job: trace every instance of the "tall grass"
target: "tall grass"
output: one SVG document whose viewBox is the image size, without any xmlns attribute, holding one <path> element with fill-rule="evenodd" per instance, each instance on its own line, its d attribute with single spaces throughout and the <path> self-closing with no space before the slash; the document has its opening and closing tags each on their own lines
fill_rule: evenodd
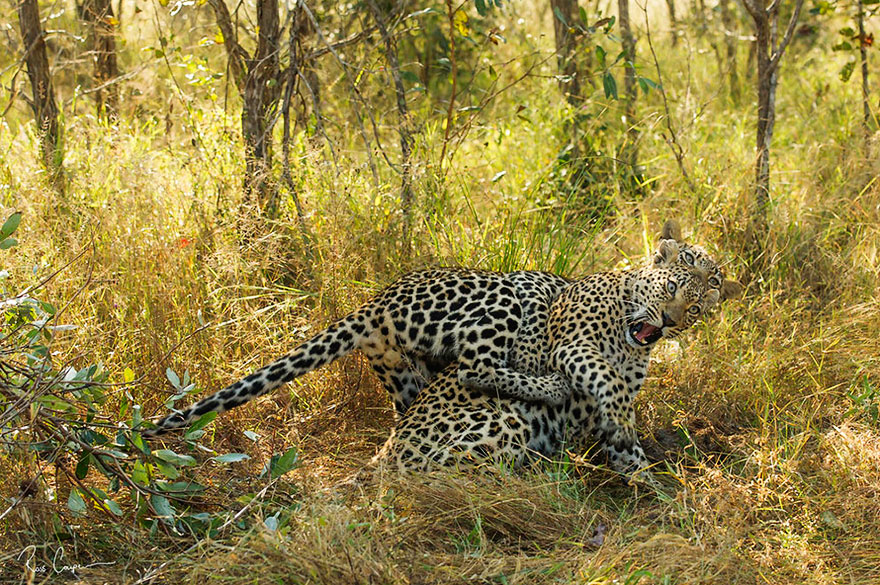
<svg viewBox="0 0 880 585">
<path fill-rule="evenodd" d="M 880 196 L 876 139 L 863 140 L 856 86 L 840 84 L 823 42 L 797 39 L 783 65 L 773 149 L 773 197 L 766 267 L 753 273 L 745 261 L 754 114 L 750 94 L 735 104 L 719 89 L 717 64 L 705 37 L 658 50 L 672 112 L 697 190 L 690 192 L 661 136 L 662 104 L 654 91 L 639 104 L 645 127 L 641 148 L 651 186 L 639 197 L 612 192 L 600 222 L 559 186 L 567 116 L 550 64 L 497 99 L 463 141 L 445 177 L 430 163 L 443 135 L 428 124 L 420 136 L 416 218 L 411 251 L 399 241 L 398 178 L 386 168 L 378 190 L 368 175 L 357 130 L 338 127 L 339 162 L 334 166 L 322 146 L 300 136 L 296 144 L 297 185 L 314 238 L 314 262 L 309 262 L 292 207 L 268 225 L 239 208 L 243 161 L 234 113 L 196 93 L 184 115 L 165 118 L 162 105 L 173 85 L 143 84 L 142 112 L 108 124 L 68 104 L 65 165 L 69 200 L 57 200 L 38 165 L 36 136 L 19 105 L 0 128 L 0 205 L 25 213 L 17 247 L 3 256 L 10 284 L 31 285 L 87 248 L 87 254 L 51 281 L 46 292 L 59 306 L 72 299 L 63 322 L 76 326 L 56 341 L 57 361 L 100 362 L 117 383 L 129 367 L 140 381 L 128 389 L 147 414 L 160 413 L 171 389 L 165 370 L 190 371 L 199 391 L 213 391 L 282 353 L 362 302 L 405 269 L 427 265 L 464 265 L 498 270 L 539 269 L 575 276 L 638 263 L 665 218 L 680 218 L 689 240 L 705 245 L 730 273 L 748 283 L 745 298 L 728 303 L 683 340 L 662 350 L 639 402 L 639 428 L 669 487 L 666 493 L 635 492 L 578 452 L 524 473 L 446 473 L 345 483 L 374 454 L 393 422 L 387 398 L 363 360 L 356 355 L 296 381 L 277 393 L 216 419 L 205 442 L 213 448 L 247 452 L 252 459 L 225 467 L 204 460 L 194 472 L 207 485 L 203 511 L 246 510 L 212 540 L 149 532 L 93 511 L 83 521 L 66 514 L 63 475 L 44 474 L 38 492 L 0 520 L 0 580 L 44 581 L 59 575 L 27 572 L 35 567 L 113 562 L 77 570 L 86 582 L 134 582 L 152 569 L 156 582 L 430 583 L 876 583 L 880 577 L 880 422 L 880 340 Z M 549 49 L 549 16 L 513 6 L 504 21 L 512 30 L 520 12 L 535 17 L 501 52 Z M 299 468 L 271 485 L 256 477 L 272 453 L 295 444 L 303 457 Z M 1 456 L 0 494 L 11 499 L 37 463 Z M 614 114 L 596 121 L 596 141 L 613 144 Z M 618 111 L 599 88 L 591 104 Z M 117 411 L 122 390 L 106 404 L 108 421 Z M 252 223 L 254 239 L 238 237 Z M 149 73 L 167 83 L 167 70 Z"/>
</svg>

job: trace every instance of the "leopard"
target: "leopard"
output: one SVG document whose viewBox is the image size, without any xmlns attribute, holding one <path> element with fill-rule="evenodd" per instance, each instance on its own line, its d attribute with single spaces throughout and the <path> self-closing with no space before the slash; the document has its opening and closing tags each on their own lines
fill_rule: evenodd
<svg viewBox="0 0 880 585">
<path fill-rule="evenodd" d="M 572 390 L 560 374 L 546 371 L 546 325 L 551 303 L 575 281 L 548 272 L 534 271 L 497 272 L 455 268 L 421 270 L 403 276 L 371 300 L 277 360 L 229 386 L 180 411 L 176 411 L 158 421 L 155 428 L 140 431 L 145 438 L 154 438 L 171 430 L 187 427 L 205 413 L 228 411 L 269 392 L 303 374 L 360 348 L 390 396 L 398 417 L 407 410 L 421 390 L 451 363 L 457 363 L 456 375 L 460 384 L 473 390 L 556 406 L 564 402 Z M 701 260 L 705 252 L 674 239 L 681 237 L 677 223 L 666 222 L 658 249 L 670 252 L 674 244 L 679 251 L 678 262 Z M 655 266 L 673 261 L 674 253 L 656 255 Z"/>
<path fill-rule="evenodd" d="M 401 277 L 368 302 L 301 344 L 291 352 L 227 387 L 159 420 L 155 428 L 141 431 L 143 438 L 154 438 L 174 429 L 184 428 L 208 412 L 225 412 L 265 394 L 305 373 L 329 363 L 356 350 L 361 350 L 389 394 L 398 416 L 406 411 L 422 388 L 449 364 L 455 362 L 457 380 L 464 386 L 481 391 L 507 395 L 528 401 L 537 400 L 558 404 L 564 402 L 569 387 L 558 374 L 526 375 L 521 371 L 540 371 L 539 364 L 545 362 L 542 326 L 546 322 L 551 301 L 571 283 L 570 279 L 547 272 L 531 271 L 498 272 L 460 268 L 440 268 L 412 272 Z"/>
<path fill-rule="evenodd" d="M 655 483 L 635 429 L 634 400 L 645 380 L 651 351 L 661 339 L 672 339 L 685 332 L 722 300 L 740 295 L 743 287 L 731 279 L 709 284 L 709 279 L 722 273 L 701 248 L 685 246 L 686 259 L 653 267 L 591 275 L 567 287 L 553 303 L 547 324 L 548 344 L 547 363 L 540 371 L 552 370 L 565 377 L 572 390 L 564 404 L 555 405 L 481 393 L 465 387 L 456 381 L 453 365 L 439 374 L 420 394 L 398 423 L 370 465 L 402 471 L 424 471 L 439 467 L 469 467 L 490 462 L 519 467 L 531 460 L 554 457 L 567 448 L 578 452 L 597 444 L 605 453 L 611 468 L 631 479 Z M 672 247 L 663 243 L 657 255 L 666 260 Z"/>
</svg>

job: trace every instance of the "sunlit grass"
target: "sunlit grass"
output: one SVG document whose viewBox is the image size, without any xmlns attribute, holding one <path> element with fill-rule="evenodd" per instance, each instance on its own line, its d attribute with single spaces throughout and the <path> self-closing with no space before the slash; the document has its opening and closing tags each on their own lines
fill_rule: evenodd
<svg viewBox="0 0 880 585">
<path fill-rule="evenodd" d="M 206 442 L 216 449 L 247 452 L 253 459 L 226 467 L 205 461 L 194 471 L 209 487 L 203 509 L 216 513 L 241 510 L 243 497 L 267 487 L 255 477 L 272 453 L 295 444 L 302 454 L 302 465 L 260 496 L 213 540 L 148 534 L 134 524 L 108 522 L 95 511 L 84 521 L 54 515 L 53 493 L 64 499 L 64 483 L 47 473 L 45 491 L 0 520 L 0 577 L 20 578 L 23 563 L 14 556 L 33 543 L 42 564 L 62 545 L 70 565 L 120 558 L 115 565 L 82 570 L 91 580 L 135 581 L 139 571 L 168 562 L 158 573 L 166 582 L 457 583 L 875 583 L 880 575 L 880 430 L 876 414 L 880 396 L 880 303 L 880 192 L 876 141 L 861 136 L 858 87 L 841 83 L 823 45 L 794 44 L 782 69 L 773 157 L 773 196 L 767 268 L 749 275 L 743 251 L 753 169 L 753 97 L 746 84 L 738 105 L 725 94 L 712 49 L 696 37 L 674 49 L 657 44 L 671 111 L 697 192 L 690 192 L 663 137 L 662 104 L 654 91 L 638 107 L 647 121 L 640 148 L 652 186 L 640 198 L 612 192 L 604 222 L 596 222 L 564 191 L 558 163 L 567 111 L 552 75 L 553 63 L 496 100 L 462 141 L 448 170 L 439 173 L 435 156 L 443 133 L 429 122 L 419 136 L 412 250 L 400 243 L 399 177 L 383 165 L 378 189 L 366 165 L 361 136 L 337 111 L 338 163 L 334 164 L 324 146 L 299 135 L 294 145 L 297 185 L 315 242 L 310 263 L 291 204 L 267 226 L 240 205 L 243 163 L 235 116 L 197 94 L 191 115 L 140 115 L 109 125 L 80 110 L 66 119 L 67 202 L 47 190 L 32 127 L 17 122 L 0 127 L 0 204 L 25 212 L 17 247 L 3 255 L 11 281 L 24 288 L 88 250 L 49 284 L 48 293 L 73 326 L 55 345 L 59 361 L 101 362 L 116 383 L 130 367 L 140 381 L 130 390 L 148 415 L 161 412 L 172 390 L 164 371 L 190 372 L 200 391 L 211 391 L 251 371 L 351 310 L 404 270 L 423 265 L 464 265 L 490 269 L 542 269 L 575 276 L 637 262 L 665 218 L 678 217 L 689 238 L 706 246 L 732 275 L 748 278 L 745 298 L 730 302 L 676 346 L 666 346 L 639 401 L 640 429 L 667 489 L 660 493 L 635 492 L 606 470 L 571 453 L 516 475 L 501 471 L 343 482 L 362 468 L 385 438 L 393 420 L 387 399 L 362 358 L 348 357 L 213 423 Z M 0 480 L 7 499 L 35 469 L 16 460 Z M 507 53 L 551 41 L 510 35 Z M 593 112 L 608 106 L 600 85 L 590 98 Z M 113 422 L 120 395 L 113 395 L 104 414 Z M 167 87 L 143 98 L 155 109 Z M 393 145 L 393 116 L 386 114 L 387 144 Z M 599 524 L 608 528 L 600 542 L 593 539 Z M 418 101 L 414 111 L 430 112 L 428 101 Z M 612 145 L 614 128 L 598 143 Z"/>
</svg>

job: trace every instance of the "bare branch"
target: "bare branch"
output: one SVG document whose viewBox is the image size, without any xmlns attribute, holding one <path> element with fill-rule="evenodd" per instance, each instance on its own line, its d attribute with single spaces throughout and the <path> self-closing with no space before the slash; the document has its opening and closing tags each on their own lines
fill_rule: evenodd
<svg viewBox="0 0 880 585">
<path fill-rule="evenodd" d="M 376 31 L 376 27 L 369 27 L 347 38 L 322 48 L 313 50 L 305 55 L 303 61 L 305 62 L 310 61 L 334 51 L 356 43 L 369 36 Z"/>
<path fill-rule="evenodd" d="M 372 121 L 375 129 L 375 122 L 372 118 L 372 114 L 349 74 L 347 65 L 336 50 L 329 42 L 323 33 L 314 15 L 304 0 L 300 0 L 299 4 L 311 22 L 318 37 L 342 68 L 345 73 L 345 78 L 353 94 L 361 101 Z M 374 179 L 374 182 L 377 188 L 380 182 L 377 168 L 374 159 L 372 146 L 363 123 L 363 119 L 358 109 L 354 109 L 355 116 L 358 123 L 360 132 L 365 142 L 369 166 Z"/>
<path fill-rule="evenodd" d="M 758 4 L 756 0 L 741 0 L 742 3 L 747 11 L 756 21 L 761 17 L 761 13 L 763 12 L 763 8 Z"/>
<path fill-rule="evenodd" d="M 670 136 L 666 140 L 672 151 L 678 165 L 681 173 L 692 193 L 696 192 L 696 188 L 687 171 L 684 165 L 684 150 L 680 144 L 673 126 L 667 96 L 663 82 L 659 63 L 652 40 L 647 9 L 647 3 L 640 6 L 644 12 L 646 36 L 657 74 L 657 80 L 663 102 L 665 113 L 665 123 Z"/>
<path fill-rule="evenodd" d="M 234 28 L 229 11 L 224 0 L 208 0 L 214 11 L 216 20 L 221 32 L 228 57 L 230 67 L 235 84 L 240 94 L 244 93 L 247 77 L 247 71 L 246 62 L 251 58 L 246 50 L 236 41 Z"/>
<path fill-rule="evenodd" d="M 794 11 L 791 17 L 786 31 L 782 41 L 779 46 L 774 52 L 771 58 L 770 63 L 771 70 L 777 67 L 781 58 L 793 36 L 804 0 L 797 0 Z"/>
</svg>

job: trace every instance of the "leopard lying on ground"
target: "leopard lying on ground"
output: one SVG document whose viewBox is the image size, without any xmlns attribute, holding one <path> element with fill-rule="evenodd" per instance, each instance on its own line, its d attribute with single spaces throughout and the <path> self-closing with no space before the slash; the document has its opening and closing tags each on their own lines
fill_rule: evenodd
<svg viewBox="0 0 880 585">
<path fill-rule="evenodd" d="M 229 410 L 264 394 L 301 375 L 360 348 L 391 395 L 398 414 L 404 413 L 422 388 L 451 362 L 457 362 L 456 379 L 465 387 L 487 393 L 554 405 L 563 403 L 571 388 L 559 374 L 546 372 L 546 324 L 551 302 L 573 282 L 550 273 L 526 271 L 503 273 L 458 269 L 440 269 L 411 273 L 392 284 L 375 298 L 281 358 L 228 387 L 160 420 L 156 429 L 144 431 L 143 436 L 149 438 L 173 429 L 186 427 L 203 414 Z M 705 256 L 703 250 L 686 245 L 679 245 L 679 262 L 692 264 Z M 668 221 L 662 235 L 681 237 L 676 224 Z M 655 264 L 672 260 L 655 258 Z"/>
<path fill-rule="evenodd" d="M 650 351 L 659 339 L 675 337 L 687 329 L 721 299 L 736 296 L 742 288 L 735 282 L 721 280 L 720 286 L 709 286 L 706 271 L 698 266 L 704 263 L 715 273 L 716 265 L 699 250 L 686 249 L 696 262 L 665 264 L 669 249 L 662 246 L 655 267 L 593 275 L 568 286 L 554 302 L 548 324 L 548 368 L 563 375 L 571 386 L 571 396 L 561 405 L 543 404 L 487 395 L 462 386 L 455 377 L 454 365 L 436 377 L 401 418 L 373 463 L 403 470 L 422 470 L 439 465 L 468 465 L 477 461 L 502 461 L 517 467 L 531 455 L 554 456 L 564 447 L 581 450 L 596 442 L 606 453 L 612 468 L 625 474 L 643 473 L 648 464 L 635 432 L 633 402 L 646 377 Z"/>
</svg>

